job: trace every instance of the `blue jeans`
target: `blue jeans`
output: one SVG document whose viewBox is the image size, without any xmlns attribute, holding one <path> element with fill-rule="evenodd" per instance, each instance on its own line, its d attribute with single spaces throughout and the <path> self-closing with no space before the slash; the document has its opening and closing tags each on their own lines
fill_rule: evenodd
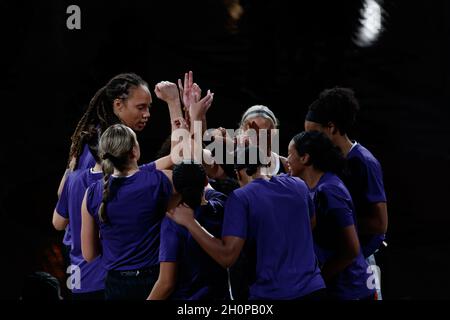
<svg viewBox="0 0 450 320">
<path fill-rule="evenodd" d="M 114 270 L 108 271 L 105 281 L 105 300 L 146 300 L 159 276 L 159 264 L 150 268 L 143 270 L 139 270 L 139 272 L 129 271 L 116 271 Z"/>
</svg>

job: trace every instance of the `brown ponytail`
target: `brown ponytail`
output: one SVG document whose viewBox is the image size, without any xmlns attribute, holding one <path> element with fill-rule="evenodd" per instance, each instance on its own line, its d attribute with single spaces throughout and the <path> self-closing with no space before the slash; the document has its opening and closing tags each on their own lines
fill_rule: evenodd
<svg viewBox="0 0 450 320">
<path fill-rule="evenodd" d="M 109 127 L 102 135 L 99 142 L 99 154 L 102 160 L 103 182 L 103 189 L 102 202 L 99 208 L 99 212 L 98 212 L 100 221 L 107 224 L 109 221 L 106 209 L 107 202 L 109 201 L 110 195 L 110 186 L 113 181 L 110 181 L 115 169 L 119 171 L 125 170 L 128 166 L 133 148 L 137 143 L 135 133 L 129 128 L 121 124 L 116 124 Z"/>
<path fill-rule="evenodd" d="M 103 186 L 102 203 L 100 204 L 99 211 L 99 218 L 102 223 L 108 223 L 108 218 L 106 208 L 107 201 L 109 200 L 110 192 L 109 181 L 110 183 L 110 178 L 114 171 L 114 166 L 111 160 L 109 159 L 105 159 L 102 161 L 103 181 Z"/>
</svg>

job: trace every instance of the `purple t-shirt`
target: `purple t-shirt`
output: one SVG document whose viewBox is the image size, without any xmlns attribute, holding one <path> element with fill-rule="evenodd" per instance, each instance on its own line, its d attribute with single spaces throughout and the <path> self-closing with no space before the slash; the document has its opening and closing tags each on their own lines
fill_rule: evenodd
<svg viewBox="0 0 450 320">
<path fill-rule="evenodd" d="M 319 181 L 316 187 L 310 190 L 310 195 L 314 202 L 317 223 L 313 233 L 316 253 L 320 263 L 322 265 L 335 256 L 338 249 L 339 237 L 342 229 L 349 226 L 355 225 L 352 200 L 350 194 L 342 181 L 335 174 L 329 173 L 325 173 Z M 327 284 L 327 291 L 332 297 L 344 300 L 365 298 L 375 292 L 367 287 L 367 281 L 370 275 L 368 272 L 368 266 L 361 251 L 349 267 L 348 267 Z"/>
<path fill-rule="evenodd" d="M 74 170 L 83 170 L 87 169 L 92 168 L 95 166 L 96 162 L 90 151 L 88 146 L 86 144 L 83 146 L 83 150 L 79 158 L 79 160 L 77 166 Z M 72 246 L 71 231 L 70 227 L 71 229 L 70 223 L 65 230 L 65 234 L 63 240 L 63 244 L 67 246 Z"/>
<path fill-rule="evenodd" d="M 347 167 L 342 177 L 342 179 L 350 192 L 353 200 L 355 211 L 357 216 L 364 216 L 369 214 L 371 204 L 381 202 L 386 202 L 386 198 L 383 181 L 383 176 L 381 166 L 377 159 L 372 154 L 372 153 L 360 144 L 356 144 L 351 150 L 347 157 Z M 385 234 L 370 236 L 360 236 L 361 246 L 365 257 L 372 255 L 381 245 L 385 238 Z"/>
<path fill-rule="evenodd" d="M 80 273 L 80 280 L 79 287 L 74 285 L 72 291 L 75 293 L 83 293 L 104 290 L 104 281 L 106 273 L 99 257 L 90 263 L 87 263 L 83 258 L 81 250 L 81 206 L 86 189 L 92 184 L 102 178 L 102 173 L 92 173 L 90 169 L 84 170 L 77 170 L 68 175 L 63 190 L 56 207 L 56 211 L 64 218 L 69 219 L 70 233 L 72 240 L 70 254 L 71 265 L 79 267 Z"/>
<path fill-rule="evenodd" d="M 226 204 L 222 235 L 238 237 L 255 243 L 256 249 L 256 280 L 250 287 L 250 299 L 295 299 L 303 296 L 325 287 L 314 252 L 310 215 L 311 215 L 312 205 L 306 184 L 299 179 L 288 175 L 273 176 L 270 180 L 257 179 L 245 186 L 232 192 Z"/>
<path fill-rule="evenodd" d="M 110 182 L 110 199 L 107 203 L 106 208 L 109 223 L 100 223 L 98 215 L 98 210 L 102 201 L 103 187 L 103 181 L 99 181 L 88 188 L 87 199 L 87 209 L 94 218 L 99 227 L 103 251 L 102 257 L 104 265 L 107 270 L 134 270 L 148 268 L 158 264 L 161 222 L 165 215 L 169 198 L 172 192 L 172 186 L 170 181 L 164 173 L 156 168 L 154 162 L 140 167 L 139 171 L 128 177 L 111 177 Z"/>
<path fill-rule="evenodd" d="M 177 224 L 166 216 L 161 224 L 161 237 L 159 257 L 160 262 L 177 262 L 178 266 L 177 277 L 177 286 L 170 298 L 176 300 L 223 300 L 227 294 L 227 272 L 204 251 L 198 244 L 186 228 Z M 199 207 L 194 214 L 197 221 L 210 233 L 217 238 L 221 237 L 224 210 L 224 206 L 226 199 L 225 195 L 209 188 L 205 193 L 205 197 L 208 202 L 207 204 Z"/>
<path fill-rule="evenodd" d="M 87 144 L 86 143 L 83 147 L 83 149 L 78 161 L 77 167 L 76 168 L 77 170 L 81 170 L 94 167 L 96 163 L 95 159 L 91 153 Z"/>
</svg>

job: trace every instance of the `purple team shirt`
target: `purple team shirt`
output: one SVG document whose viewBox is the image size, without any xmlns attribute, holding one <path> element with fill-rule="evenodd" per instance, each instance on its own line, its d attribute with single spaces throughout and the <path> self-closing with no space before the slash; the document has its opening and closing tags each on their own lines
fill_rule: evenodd
<svg viewBox="0 0 450 320">
<path fill-rule="evenodd" d="M 79 160 L 77 166 L 74 170 L 83 170 L 92 168 L 95 166 L 96 162 L 90 151 L 88 146 L 85 144 L 83 147 L 82 153 L 79 158 Z M 63 240 L 63 244 L 67 246 L 72 246 L 72 244 L 70 224 L 69 224 L 65 230 L 65 234 Z"/>
<path fill-rule="evenodd" d="M 325 173 L 319 181 L 316 187 L 310 190 L 311 197 L 314 201 L 316 217 L 316 226 L 314 230 L 314 239 L 316 254 L 321 265 L 322 265 L 335 256 L 337 252 L 340 234 L 342 229 L 355 224 L 353 209 L 352 199 L 347 189 L 341 179 L 334 174 L 330 173 Z M 334 298 L 346 300 L 366 298 L 375 293 L 374 290 L 368 288 L 367 281 L 371 273 L 361 251 L 349 267 L 348 267 L 327 284 L 327 290 L 330 296 Z"/>
<path fill-rule="evenodd" d="M 81 207 L 84 195 L 89 186 L 102 178 L 102 173 L 92 173 L 89 168 L 84 170 L 77 170 L 68 175 L 63 190 L 56 207 L 56 211 L 63 217 L 69 220 L 71 242 L 70 259 L 71 265 L 79 267 L 80 271 L 80 285 L 78 289 L 76 284 L 72 290 L 75 293 L 82 293 L 98 291 L 104 289 L 105 272 L 100 257 L 88 264 L 83 258 L 81 250 Z"/>
<path fill-rule="evenodd" d="M 162 171 L 156 169 L 154 162 L 146 165 L 141 166 L 139 171 L 128 177 L 111 177 L 110 182 L 110 198 L 106 207 L 109 223 L 100 223 L 98 215 L 98 210 L 102 201 L 103 187 L 103 181 L 99 181 L 90 187 L 87 194 L 87 209 L 94 218 L 99 227 L 103 251 L 102 259 L 106 270 L 134 270 L 147 268 L 159 264 L 160 227 L 166 211 L 168 201 L 172 191 L 172 186 L 170 181 Z"/>
<path fill-rule="evenodd" d="M 386 198 L 383 181 L 383 176 L 381 166 L 377 159 L 372 154 L 372 153 L 360 144 L 356 143 L 347 156 L 348 167 L 343 176 L 343 180 L 351 194 L 355 208 L 356 216 L 364 216 L 370 213 L 370 208 L 371 204 L 381 202 L 386 202 Z M 385 234 L 380 234 L 369 237 L 360 236 L 363 253 L 365 257 L 372 255 L 381 245 L 385 238 Z"/>
<path fill-rule="evenodd" d="M 227 294 L 227 272 L 204 251 L 193 238 L 186 228 L 177 224 L 169 218 L 165 217 L 162 223 L 161 230 L 161 237 L 159 257 L 160 262 L 175 262 L 178 264 L 177 275 L 177 285 L 175 291 L 171 296 L 172 299 L 181 300 L 200 300 L 224 299 Z M 205 191 L 205 197 L 208 203 L 197 208 L 194 213 L 197 221 L 210 233 L 217 238 L 221 237 L 224 210 L 224 206 L 226 199 L 225 195 L 212 189 Z"/>
<path fill-rule="evenodd" d="M 269 180 L 257 179 L 247 185 L 232 192 L 226 204 L 222 236 L 238 237 L 256 243 L 256 280 L 250 287 L 250 299 L 296 299 L 325 287 L 317 262 L 314 251 L 310 217 L 313 207 L 306 184 L 298 178 L 283 174 L 273 177 Z"/>
</svg>

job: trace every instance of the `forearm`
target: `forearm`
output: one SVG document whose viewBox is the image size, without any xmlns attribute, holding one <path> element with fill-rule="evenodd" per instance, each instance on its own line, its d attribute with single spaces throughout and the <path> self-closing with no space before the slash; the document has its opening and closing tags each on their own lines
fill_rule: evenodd
<svg viewBox="0 0 450 320">
<path fill-rule="evenodd" d="M 372 212 L 369 216 L 363 217 L 358 219 L 359 224 L 358 226 L 358 230 L 361 235 L 372 235 L 383 234 L 387 232 L 387 228 L 388 224 L 387 221 L 387 217 L 382 216 L 384 213 Z"/>
<path fill-rule="evenodd" d="M 207 231 L 195 220 L 187 226 L 187 228 L 192 236 L 204 251 L 209 255 L 219 264 L 223 267 L 226 268 L 232 265 L 233 261 L 230 253 L 227 249 L 223 243 L 221 239 L 217 239 Z"/>
<path fill-rule="evenodd" d="M 177 128 L 174 123 L 175 119 L 181 118 L 184 116 L 183 115 L 180 102 L 177 98 L 176 100 L 172 100 L 167 102 L 169 109 L 170 120 L 172 125 L 171 130 L 172 128 L 172 132 Z"/>
<path fill-rule="evenodd" d="M 202 119 L 202 135 L 204 135 L 207 129 L 207 123 L 206 116 L 203 116 Z"/>
<path fill-rule="evenodd" d="M 169 102 L 168 101 L 170 119 L 171 127 L 171 131 L 172 133 L 178 128 L 175 122 L 176 119 L 183 118 L 183 115 L 181 107 L 179 100 L 174 100 Z M 174 148 L 178 143 L 178 141 L 173 141 L 172 139 L 171 144 L 171 150 L 175 149 Z"/>
<path fill-rule="evenodd" d="M 174 285 L 171 283 L 166 282 L 159 279 L 158 279 L 155 284 L 147 300 L 165 300 L 170 296 L 174 289 Z"/>
<path fill-rule="evenodd" d="M 91 262 L 97 258 L 100 254 L 99 246 L 96 244 L 84 244 L 86 245 L 82 245 L 82 254 L 85 261 L 90 262 Z"/>
<path fill-rule="evenodd" d="M 69 220 L 64 218 L 55 210 L 54 211 L 52 221 L 54 228 L 59 231 L 63 231 L 65 229 L 69 222 Z"/>
<path fill-rule="evenodd" d="M 97 237 L 93 237 L 87 236 L 85 230 L 84 232 L 82 228 L 81 239 L 82 255 L 84 259 L 88 262 L 90 262 L 94 260 L 101 254 L 100 245 L 100 239 Z"/>
<path fill-rule="evenodd" d="M 322 276 L 325 282 L 327 283 L 343 271 L 352 263 L 354 258 L 344 257 L 334 257 L 336 258 L 332 258 L 326 262 L 325 263 L 322 268 L 321 271 Z"/>
<path fill-rule="evenodd" d="M 155 162 L 156 169 L 161 170 L 168 170 L 172 168 L 174 164 L 172 160 L 172 158 L 170 154 L 169 156 L 167 156 L 157 159 Z"/>
<path fill-rule="evenodd" d="M 70 169 L 66 169 L 63 176 L 61 180 L 58 188 L 57 193 L 58 198 L 60 197 L 66 180 L 68 175 L 69 175 L 72 170 Z"/>
<path fill-rule="evenodd" d="M 362 218 L 358 219 L 358 232 L 360 235 L 371 236 L 369 235 L 381 234 L 382 229 L 379 221 L 378 221 L 372 217 L 364 217 L 366 218 Z"/>
</svg>

